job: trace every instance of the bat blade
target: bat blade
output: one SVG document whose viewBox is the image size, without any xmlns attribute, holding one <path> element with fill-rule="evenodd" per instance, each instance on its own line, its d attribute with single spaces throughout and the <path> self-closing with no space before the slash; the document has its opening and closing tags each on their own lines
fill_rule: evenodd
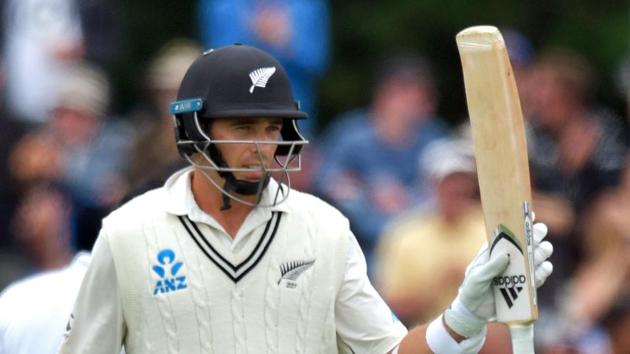
<svg viewBox="0 0 630 354">
<path fill-rule="evenodd" d="M 530 326 L 538 315 L 535 284 L 533 278 L 533 247 L 531 205 L 531 189 L 525 132 L 519 96 L 504 40 L 496 26 L 474 26 L 457 33 L 456 40 L 462 65 L 467 102 L 472 131 L 479 184 L 485 223 L 492 255 L 508 251 L 510 255 L 510 264 L 505 273 L 493 280 L 493 285 L 497 310 L 497 321 L 506 323 L 511 326 Z"/>
</svg>

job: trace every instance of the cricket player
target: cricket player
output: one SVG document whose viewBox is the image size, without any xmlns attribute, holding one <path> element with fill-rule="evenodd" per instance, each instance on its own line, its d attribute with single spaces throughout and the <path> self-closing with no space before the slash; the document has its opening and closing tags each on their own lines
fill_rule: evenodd
<svg viewBox="0 0 630 354">
<path fill-rule="evenodd" d="M 483 346 L 487 321 L 494 316 L 494 301 L 489 282 L 506 268 L 510 259 L 505 254 L 490 258 L 484 250 L 470 266 L 456 299 L 441 317 L 407 332 L 369 282 L 364 258 L 346 218 L 338 211 L 314 196 L 290 189 L 290 172 L 300 167 L 300 150 L 307 143 L 298 130 L 298 120 L 307 118 L 294 100 L 285 69 L 272 56 L 258 49 L 241 44 L 206 51 L 190 66 L 179 88 L 178 101 L 171 104 L 178 150 L 191 166 L 172 175 L 161 188 L 139 195 L 106 217 L 93 251 L 93 259 L 79 293 L 61 353 L 117 353 L 123 346 L 128 354 L 183 353 L 378 353 L 475 353 Z M 551 244 L 540 241 L 547 231 L 542 224 L 535 227 L 538 239 L 536 280 L 540 286 L 552 271 L 547 259 L 551 253 Z"/>
</svg>

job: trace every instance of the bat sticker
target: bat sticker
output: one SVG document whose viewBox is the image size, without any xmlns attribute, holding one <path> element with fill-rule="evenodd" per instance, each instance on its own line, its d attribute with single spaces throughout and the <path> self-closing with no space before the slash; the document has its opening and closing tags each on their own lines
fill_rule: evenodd
<svg viewBox="0 0 630 354">
<path fill-rule="evenodd" d="M 490 247 L 490 253 L 491 257 L 498 254 L 509 254 L 510 262 L 504 273 L 494 278 L 492 284 L 497 302 L 497 311 L 498 319 L 517 318 L 523 318 L 529 316 L 529 299 L 531 292 L 527 277 L 527 265 L 526 260 L 527 254 L 527 250 L 511 230 L 505 224 L 499 224 L 495 229 L 494 238 Z M 502 298 L 505 301 L 497 301 Z"/>
<path fill-rule="evenodd" d="M 490 254 L 491 254 L 499 242 L 504 239 L 513 244 L 518 250 L 522 255 L 523 253 L 522 248 L 512 232 L 504 225 L 499 225 L 496 230 L 494 240 L 491 246 L 490 250 Z"/>
</svg>

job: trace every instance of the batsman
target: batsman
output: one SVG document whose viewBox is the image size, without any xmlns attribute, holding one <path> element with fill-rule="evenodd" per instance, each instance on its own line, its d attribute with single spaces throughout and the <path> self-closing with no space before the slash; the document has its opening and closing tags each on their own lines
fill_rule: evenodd
<svg viewBox="0 0 630 354">
<path fill-rule="evenodd" d="M 291 189 L 291 173 L 301 166 L 301 152 L 307 142 L 300 133 L 299 122 L 307 117 L 294 99 L 285 69 L 270 54 L 246 45 L 233 45 L 206 51 L 191 65 L 181 84 L 177 101 L 171 104 L 176 142 L 180 153 L 190 166 L 173 174 L 161 187 L 136 197 L 106 217 L 93 251 L 93 259 L 82 284 L 60 353 L 113 354 L 124 348 L 127 354 L 262 353 L 346 353 L 379 354 L 436 353 L 440 354 L 477 353 L 484 343 L 487 322 L 495 317 L 495 299 L 491 285 L 512 263 L 508 252 L 483 249 L 469 266 L 459 292 L 449 308 L 432 322 L 407 330 L 397 319 L 368 280 L 365 259 L 345 217 L 336 209 L 312 195 Z M 553 249 L 544 239 L 547 227 L 533 224 L 534 276 L 537 287 L 542 285 L 553 269 L 547 260 Z"/>
</svg>

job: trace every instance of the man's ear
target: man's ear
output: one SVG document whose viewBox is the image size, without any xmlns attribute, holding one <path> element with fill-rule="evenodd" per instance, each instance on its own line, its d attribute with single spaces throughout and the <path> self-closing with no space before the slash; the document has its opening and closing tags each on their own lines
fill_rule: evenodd
<svg viewBox="0 0 630 354">
<path fill-rule="evenodd" d="M 212 138 L 212 122 L 209 120 L 204 120 L 199 123 L 201 128 L 206 135 L 211 138 Z"/>
</svg>

